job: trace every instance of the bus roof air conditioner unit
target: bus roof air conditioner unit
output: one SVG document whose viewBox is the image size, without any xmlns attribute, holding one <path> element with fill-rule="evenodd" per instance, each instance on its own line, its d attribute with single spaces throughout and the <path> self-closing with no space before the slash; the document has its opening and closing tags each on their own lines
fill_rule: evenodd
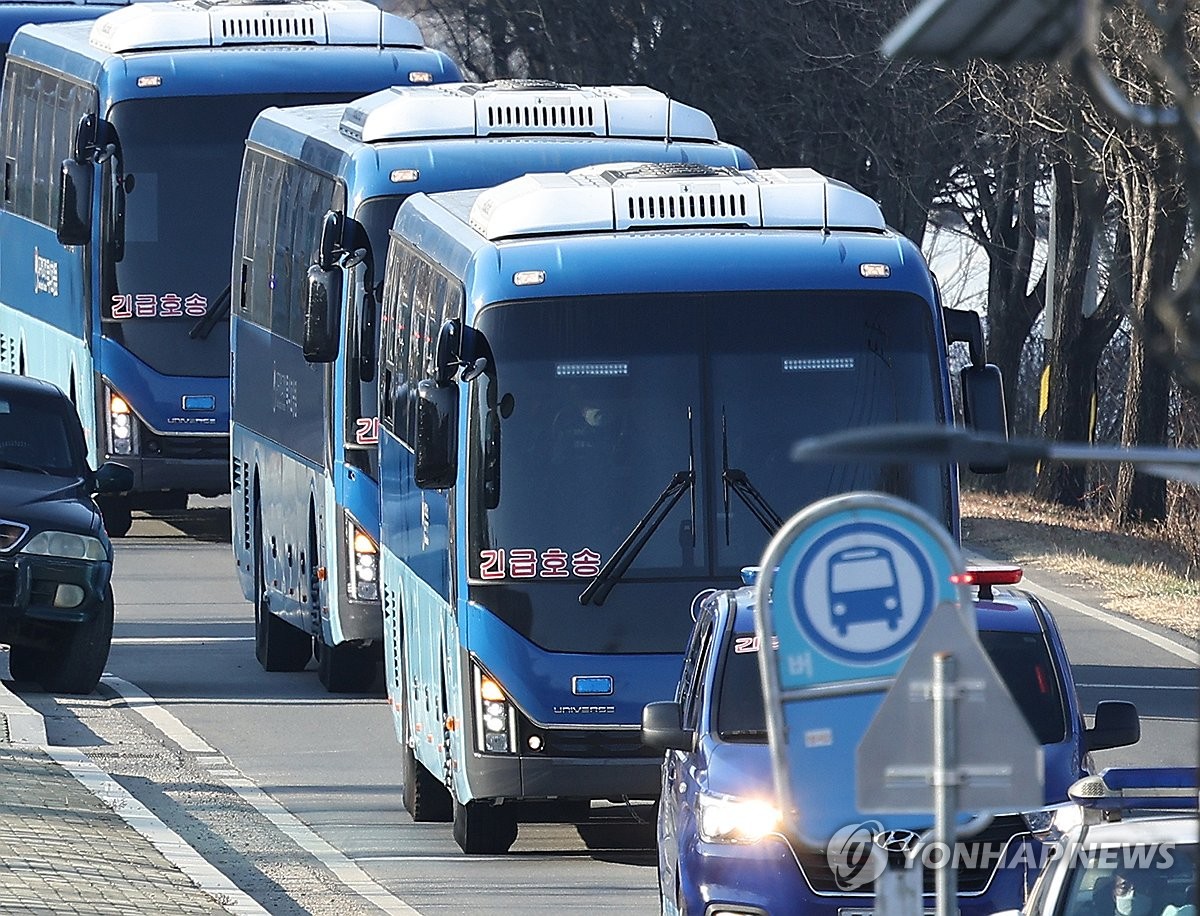
<svg viewBox="0 0 1200 916">
<path fill-rule="evenodd" d="M 657 90 L 640 86 L 585 87 L 542 81 L 518 80 L 487 83 L 450 83 L 424 88 L 398 86 L 369 95 L 347 106 L 340 125 L 341 132 L 364 143 L 440 137 L 478 137 L 516 135 L 551 135 L 717 141 L 715 124 L 705 112 L 672 100 Z"/>
<path fill-rule="evenodd" d="M 886 225 L 878 203 L 850 186 L 805 168 L 742 171 L 693 165 L 608 164 L 592 166 L 565 174 L 529 174 L 481 193 L 471 209 L 470 224 L 482 235 L 490 240 L 557 233 L 621 231 L 644 228 L 695 228 L 734 227 L 832 230 L 885 231 Z"/>
<path fill-rule="evenodd" d="M 409 20 L 385 12 L 366 0 L 279 0 L 275 2 L 234 2 L 230 0 L 175 0 L 171 2 L 136 3 L 96 18 L 89 37 L 94 46 L 112 53 L 162 49 L 232 45 L 308 44 L 343 46 L 424 46 L 419 28 Z"/>
</svg>

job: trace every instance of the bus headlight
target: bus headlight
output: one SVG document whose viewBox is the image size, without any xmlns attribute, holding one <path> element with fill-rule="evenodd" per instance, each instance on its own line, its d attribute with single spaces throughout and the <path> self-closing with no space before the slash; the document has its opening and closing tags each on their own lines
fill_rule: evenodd
<svg viewBox="0 0 1200 916">
<path fill-rule="evenodd" d="M 476 750 L 487 753 L 504 754 L 514 753 L 516 748 L 516 712 L 498 681 L 486 673 L 477 665 L 473 665 Z"/>
<path fill-rule="evenodd" d="M 781 820 L 780 812 L 769 802 L 757 799 L 742 799 L 701 793 L 698 797 L 698 823 L 700 836 L 705 842 L 739 844 L 754 844 L 777 830 Z"/>
<path fill-rule="evenodd" d="M 136 424 L 129 403 L 121 396 L 110 389 L 106 389 L 106 409 L 109 453 L 119 455 L 131 455 L 136 452 L 137 442 Z"/>
<path fill-rule="evenodd" d="M 363 601 L 373 601 L 379 599 L 378 574 L 378 549 L 374 541 L 352 521 L 348 519 L 346 525 L 349 559 L 348 594 L 353 599 Z"/>
</svg>

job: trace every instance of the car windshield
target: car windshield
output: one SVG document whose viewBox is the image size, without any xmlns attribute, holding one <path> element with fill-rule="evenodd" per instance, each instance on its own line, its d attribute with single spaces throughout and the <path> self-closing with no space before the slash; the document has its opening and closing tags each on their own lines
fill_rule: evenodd
<svg viewBox="0 0 1200 916">
<path fill-rule="evenodd" d="M 1197 843 L 1147 842 L 1133 846 L 1109 846 L 1087 849 L 1072 870 L 1066 894 L 1060 899 L 1054 916 L 1174 916 L 1183 906 L 1195 906 L 1198 853 Z"/>
<path fill-rule="evenodd" d="M 1048 647 L 1042 635 L 1003 631 L 981 630 L 979 636 L 984 648 L 1041 744 L 1061 742 L 1066 734 L 1066 712 Z M 725 741 L 766 741 L 766 715 L 758 663 L 759 640 L 753 633 L 736 633 L 727 642 L 717 697 L 716 732 Z"/>
<path fill-rule="evenodd" d="M 0 469 L 39 471 L 58 476 L 75 477 L 81 475 L 83 468 L 78 429 L 73 436 L 65 410 L 54 409 L 53 403 L 46 398 L 28 398 L 12 395 L 0 395 Z"/>
<path fill-rule="evenodd" d="M 200 96 L 119 101 L 108 116 L 118 139 L 118 162 L 125 192 L 124 255 L 119 261 L 104 259 L 103 334 L 122 343 L 156 371 L 168 375 L 226 377 L 229 369 L 229 334 L 227 313 L 201 336 L 189 334 L 210 309 L 227 309 L 230 276 L 230 242 L 245 140 L 254 117 L 265 107 L 330 101 L 325 95 L 282 94 L 216 98 Z"/>
</svg>

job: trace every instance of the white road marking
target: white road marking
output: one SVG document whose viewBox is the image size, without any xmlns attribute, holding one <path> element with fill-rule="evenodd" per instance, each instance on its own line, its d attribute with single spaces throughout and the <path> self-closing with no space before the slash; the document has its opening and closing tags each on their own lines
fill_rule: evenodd
<svg viewBox="0 0 1200 916">
<path fill-rule="evenodd" d="M 1083 683 L 1077 682 L 1075 687 L 1080 688 L 1130 689 L 1149 690 L 1183 690 L 1194 691 L 1200 689 L 1200 683 L 1193 685 L 1158 685 L 1136 684 L 1121 684 Z"/>
<path fill-rule="evenodd" d="M 231 777 L 217 774 L 228 769 L 238 773 L 227 760 L 169 712 L 157 705 L 154 699 L 133 684 L 115 676 L 106 674 L 102 682 L 123 697 L 132 710 L 145 718 L 165 735 L 184 749 L 200 755 L 210 773 L 234 791 L 281 831 L 328 868 L 343 885 L 390 916 L 418 916 L 416 910 L 378 884 L 351 860 L 321 837 L 250 780 L 239 773 Z"/>
<path fill-rule="evenodd" d="M 267 911 L 168 827 L 152 812 L 100 768 L 78 748 L 47 746 L 44 751 L 86 788 L 159 850 L 165 858 L 178 868 L 202 890 L 229 912 L 238 916 L 269 916 Z"/>
<path fill-rule="evenodd" d="M 211 643 L 236 642 L 253 642 L 254 636 L 241 636 L 237 637 L 225 636 L 198 636 L 196 637 L 113 637 L 112 645 L 201 645 Z"/>
</svg>

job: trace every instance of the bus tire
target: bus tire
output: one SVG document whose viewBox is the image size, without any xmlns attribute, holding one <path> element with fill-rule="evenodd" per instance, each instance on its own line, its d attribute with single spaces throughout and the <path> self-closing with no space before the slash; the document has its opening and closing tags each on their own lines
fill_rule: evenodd
<svg viewBox="0 0 1200 916">
<path fill-rule="evenodd" d="M 462 851 L 468 854 L 503 854 L 508 852 L 517 837 L 518 827 L 515 812 L 511 806 L 496 806 L 486 802 L 475 801 L 462 803 L 455 799 L 453 813 L 453 836 Z"/>
<path fill-rule="evenodd" d="M 431 774 L 415 755 L 407 740 L 410 730 L 408 703 L 409 699 L 404 664 L 401 659 L 402 721 L 402 733 L 405 737 L 401 746 L 401 768 L 402 802 L 415 823 L 450 822 L 453 818 L 453 804 L 448 788 Z"/>
<path fill-rule="evenodd" d="M 377 646 L 327 645 L 319 635 L 315 643 L 320 683 L 331 693 L 361 693 L 369 691 L 377 676 Z"/>
<path fill-rule="evenodd" d="M 102 516 L 106 531 L 110 538 L 124 537 L 129 532 L 132 522 L 132 509 L 130 500 L 128 496 L 97 496 L 96 500 Z"/>
<path fill-rule="evenodd" d="M 14 645 L 9 648 L 8 662 L 11 680 L 19 682 L 37 682 L 44 663 L 44 650 L 29 646 Z"/>
<path fill-rule="evenodd" d="M 261 524 L 255 524 L 258 543 L 255 554 L 255 655 L 264 670 L 270 672 L 293 672 L 303 670 L 312 656 L 313 640 L 307 633 L 289 624 L 271 612 L 266 589 L 261 540 Z M 260 521 L 256 512 L 256 522 Z"/>
<path fill-rule="evenodd" d="M 111 587 L 106 597 L 90 620 L 64 628 L 51 646 L 40 652 L 41 665 L 38 679 L 44 689 L 52 693 L 89 694 L 95 689 L 103 673 L 110 652 L 114 621 L 114 605 Z"/>
</svg>

